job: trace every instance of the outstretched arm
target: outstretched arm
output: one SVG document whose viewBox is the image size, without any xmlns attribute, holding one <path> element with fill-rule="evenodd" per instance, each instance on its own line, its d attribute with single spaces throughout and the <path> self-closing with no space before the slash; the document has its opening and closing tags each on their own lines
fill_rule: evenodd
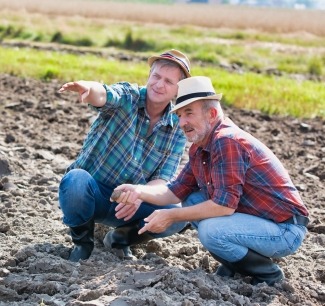
<svg viewBox="0 0 325 306">
<path fill-rule="evenodd" d="M 79 101 L 83 103 L 88 103 L 95 107 L 103 107 L 106 102 L 106 91 L 102 84 L 98 82 L 90 81 L 78 81 L 74 82 L 70 82 L 66 83 L 59 89 L 59 93 L 61 93 L 65 91 L 70 91 L 77 92 L 79 95 Z"/>
</svg>

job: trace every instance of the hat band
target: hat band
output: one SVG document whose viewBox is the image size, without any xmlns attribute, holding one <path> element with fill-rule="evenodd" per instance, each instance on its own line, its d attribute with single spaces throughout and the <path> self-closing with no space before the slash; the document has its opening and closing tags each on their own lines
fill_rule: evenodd
<svg viewBox="0 0 325 306">
<path fill-rule="evenodd" d="M 193 98 L 201 97 L 205 97 L 215 95 L 215 92 L 197 92 L 195 93 L 189 94 L 182 96 L 178 98 L 177 97 L 176 104 L 176 105 L 186 100 Z"/>
<path fill-rule="evenodd" d="M 165 58 L 173 59 L 177 60 L 179 63 L 180 64 L 185 68 L 188 73 L 190 72 L 190 70 L 188 66 L 184 60 L 170 53 L 164 53 L 159 56 Z"/>
</svg>

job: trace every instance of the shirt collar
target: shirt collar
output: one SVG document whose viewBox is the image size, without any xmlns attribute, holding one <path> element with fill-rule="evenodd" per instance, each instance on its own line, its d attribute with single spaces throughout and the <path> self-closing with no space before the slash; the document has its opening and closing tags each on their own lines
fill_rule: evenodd
<svg viewBox="0 0 325 306">
<path fill-rule="evenodd" d="M 178 122 L 178 118 L 176 114 L 174 113 L 170 113 L 170 112 L 172 109 L 172 105 L 173 105 L 171 101 L 170 102 L 165 109 L 164 116 L 163 114 L 162 121 L 165 126 L 169 124 L 173 128 L 176 120 L 175 121 L 176 117 Z"/>
<path fill-rule="evenodd" d="M 146 95 L 147 91 L 146 87 L 140 87 L 140 95 L 138 103 L 138 108 L 141 109 L 145 108 L 146 100 Z"/>
</svg>

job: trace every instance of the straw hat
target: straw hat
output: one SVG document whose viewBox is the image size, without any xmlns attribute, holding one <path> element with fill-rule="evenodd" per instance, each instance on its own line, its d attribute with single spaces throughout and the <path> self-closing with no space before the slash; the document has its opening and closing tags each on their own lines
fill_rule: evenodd
<svg viewBox="0 0 325 306">
<path fill-rule="evenodd" d="M 186 76 L 186 77 L 190 77 L 190 62 L 186 55 L 179 51 L 175 49 L 171 49 L 171 50 L 165 52 L 161 54 L 156 56 L 152 56 L 148 58 L 148 62 L 150 67 L 152 66 L 153 62 L 159 59 L 165 59 L 170 60 L 179 64 L 181 68 L 184 72 Z"/>
<path fill-rule="evenodd" d="M 176 99 L 175 106 L 170 112 L 174 112 L 179 109 L 189 104 L 198 100 L 218 100 L 220 101 L 222 97 L 221 93 L 216 94 L 211 81 L 210 78 L 203 76 L 198 76 L 194 77 L 190 77 L 182 80 L 178 82 L 178 94 Z"/>
</svg>

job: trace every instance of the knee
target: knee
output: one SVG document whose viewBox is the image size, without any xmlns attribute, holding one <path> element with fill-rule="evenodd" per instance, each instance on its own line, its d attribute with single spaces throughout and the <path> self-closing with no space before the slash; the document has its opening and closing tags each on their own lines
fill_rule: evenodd
<svg viewBox="0 0 325 306">
<path fill-rule="evenodd" d="M 74 169 L 65 174 L 60 183 L 59 190 L 60 193 L 67 193 L 67 192 L 75 190 L 84 188 L 87 183 L 88 185 L 88 182 L 91 177 L 91 175 L 86 171 L 82 169 Z"/>
<path fill-rule="evenodd" d="M 216 224 L 211 224 L 210 220 L 206 219 L 199 222 L 198 229 L 198 237 L 200 241 L 205 248 L 211 251 L 211 247 L 212 245 L 214 249 L 215 248 L 220 244 L 222 244 L 222 240 L 223 234 L 218 231 L 218 226 L 214 225 Z"/>
<path fill-rule="evenodd" d="M 65 174 L 60 183 L 59 190 L 59 203 L 61 208 L 64 209 L 67 205 L 72 206 L 76 203 L 81 202 L 84 196 L 88 189 L 89 183 L 92 177 L 87 171 L 80 169 L 74 169 Z"/>
</svg>

